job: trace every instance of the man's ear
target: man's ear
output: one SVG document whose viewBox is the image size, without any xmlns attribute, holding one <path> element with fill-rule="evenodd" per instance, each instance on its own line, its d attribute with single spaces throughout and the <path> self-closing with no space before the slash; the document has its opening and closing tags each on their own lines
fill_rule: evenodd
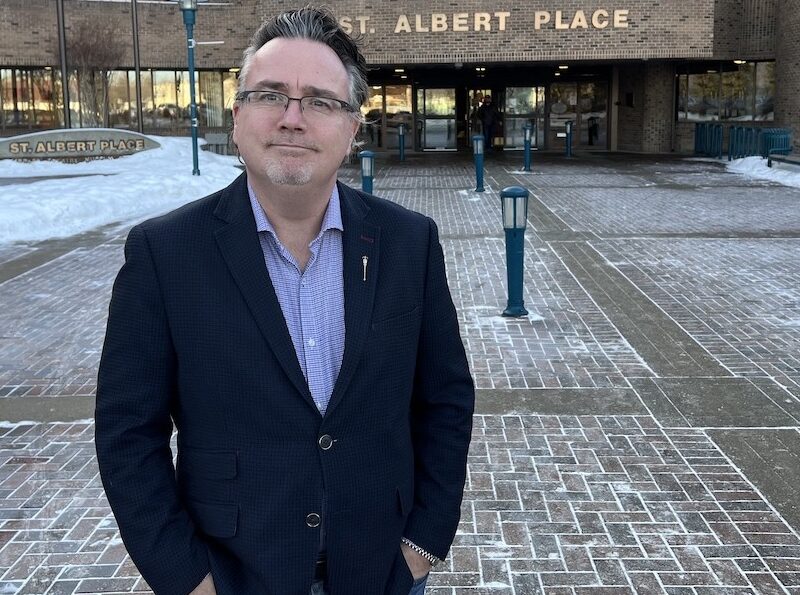
<svg viewBox="0 0 800 595">
<path fill-rule="evenodd" d="M 233 128 L 231 132 L 232 137 L 235 142 L 235 137 L 237 129 L 237 123 L 238 113 L 241 107 L 238 102 L 234 102 L 234 103 L 231 109 L 233 122 Z"/>
</svg>

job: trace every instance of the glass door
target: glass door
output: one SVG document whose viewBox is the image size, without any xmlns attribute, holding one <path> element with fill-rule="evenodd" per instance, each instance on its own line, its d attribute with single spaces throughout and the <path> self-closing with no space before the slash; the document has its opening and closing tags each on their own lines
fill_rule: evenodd
<svg viewBox="0 0 800 595">
<path fill-rule="evenodd" d="M 399 136 L 398 132 L 400 123 L 404 125 L 404 145 L 407 150 L 413 147 L 412 97 L 412 90 L 411 85 L 388 85 L 385 87 L 386 119 L 385 137 L 388 149 L 395 150 L 399 148 Z"/>
<path fill-rule="evenodd" d="M 580 110 L 580 118 L 578 143 L 584 146 L 603 149 L 607 148 L 608 141 L 607 136 L 608 123 L 607 118 L 607 101 L 608 91 L 605 82 L 579 84 Z"/>
<path fill-rule="evenodd" d="M 532 148 L 543 148 L 545 131 L 544 121 L 545 87 L 508 87 L 505 94 L 505 147 L 512 150 L 524 148 L 524 125 L 530 122 L 534 127 L 535 134 L 532 138 Z"/>
<path fill-rule="evenodd" d="M 456 151 L 457 132 L 456 121 L 456 91 L 453 87 L 445 89 L 417 89 L 418 132 L 418 146 L 424 150 L 435 151 Z"/>
<path fill-rule="evenodd" d="M 550 86 L 549 127 L 548 149 L 563 150 L 566 146 L 566 121 L 573 121 L 573 147 L 577 144 L 574 134 L 577 129 L 576 126 L 578 114 L 577 83 L 555 83 Z"/>
</svg>

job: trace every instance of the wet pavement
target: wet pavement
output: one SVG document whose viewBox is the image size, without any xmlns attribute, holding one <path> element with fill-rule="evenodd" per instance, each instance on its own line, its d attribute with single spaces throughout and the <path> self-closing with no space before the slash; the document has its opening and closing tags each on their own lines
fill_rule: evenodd
<svg viewBox="0 0 800 595">
<path fill-rule="evenodd" d="M 488 157 L 485 193 L 476 193 L 472 162 L 457 155 L 412 155 L 406 163 L 379 156 L 374 193 L 434 217 L 439 226 L 451 287 L 478 392 L 476 419 L 460 528 L 449 557 L 429 580 L 428 595 L 485 594 L 800 594 L 800 294 L 800 191 L 727 173 L 720 164 L 660 156 L 584 154 L 570 160 L 554 155 L 535 155 L 533 173 L 521 173 L 521 154 Z M 91 418 L 107 305 L 127 229 L 114 225 L 68 240 L 0 246 L 0 419 L 9 420 L 0 426 L 0 593 L 150 593 L 123 548 L 97 474 Z M 507 300 L 504 239 L 500 219 L 499 189 L 520 184 L 531 191 L 525 258 L 525 304 L 532 316 L 520 319 L 501 318 Z M 357 171 L 342 169 L 342 180 L 358 185 Z"/>
</svg>

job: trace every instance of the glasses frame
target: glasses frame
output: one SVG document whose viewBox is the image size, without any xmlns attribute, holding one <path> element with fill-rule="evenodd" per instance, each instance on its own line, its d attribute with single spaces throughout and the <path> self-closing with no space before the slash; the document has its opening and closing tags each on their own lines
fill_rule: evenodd
<svg viewBox="0 0 800 595">
<path fill-rule="evenodd" d="M 339 105 L 342 112 L 353 114 L 359 110 L 347 102 L 333 97 L 319 96 L 311 95 L 299 97 L 292 97 L 284 93 L 267 89 L 257 89 L 238 92 L 235 97 L 235 101 L 247 103 L 250 104 L 250 95 L 254 93 L 269 93 L 287 98 L 284 107 L 284 113 L 288 108 L 292 101 L 297 101 L 299 105 L 301 112 L 305 114 L 305 108 L 303 105 L 303 100 L 308 99 L 322 99 L 326 101 L 332 101 Z M 311 109 L 317 113 L 323 113 L 318 111 Z"/>
</svg>

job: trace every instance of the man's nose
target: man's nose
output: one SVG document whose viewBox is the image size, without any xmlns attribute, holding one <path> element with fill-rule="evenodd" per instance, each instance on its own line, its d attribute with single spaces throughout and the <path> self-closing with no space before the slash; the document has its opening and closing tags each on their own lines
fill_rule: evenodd
<svg viewBox="0 0 800 595">
<path fill-rule="evenodd" d="M 292 128 L 305 128 L 306 125 L 305 116 L 299 99 L 291 98 L 290 97 L 281 119 L 281 125 Z"/>
</svg>

